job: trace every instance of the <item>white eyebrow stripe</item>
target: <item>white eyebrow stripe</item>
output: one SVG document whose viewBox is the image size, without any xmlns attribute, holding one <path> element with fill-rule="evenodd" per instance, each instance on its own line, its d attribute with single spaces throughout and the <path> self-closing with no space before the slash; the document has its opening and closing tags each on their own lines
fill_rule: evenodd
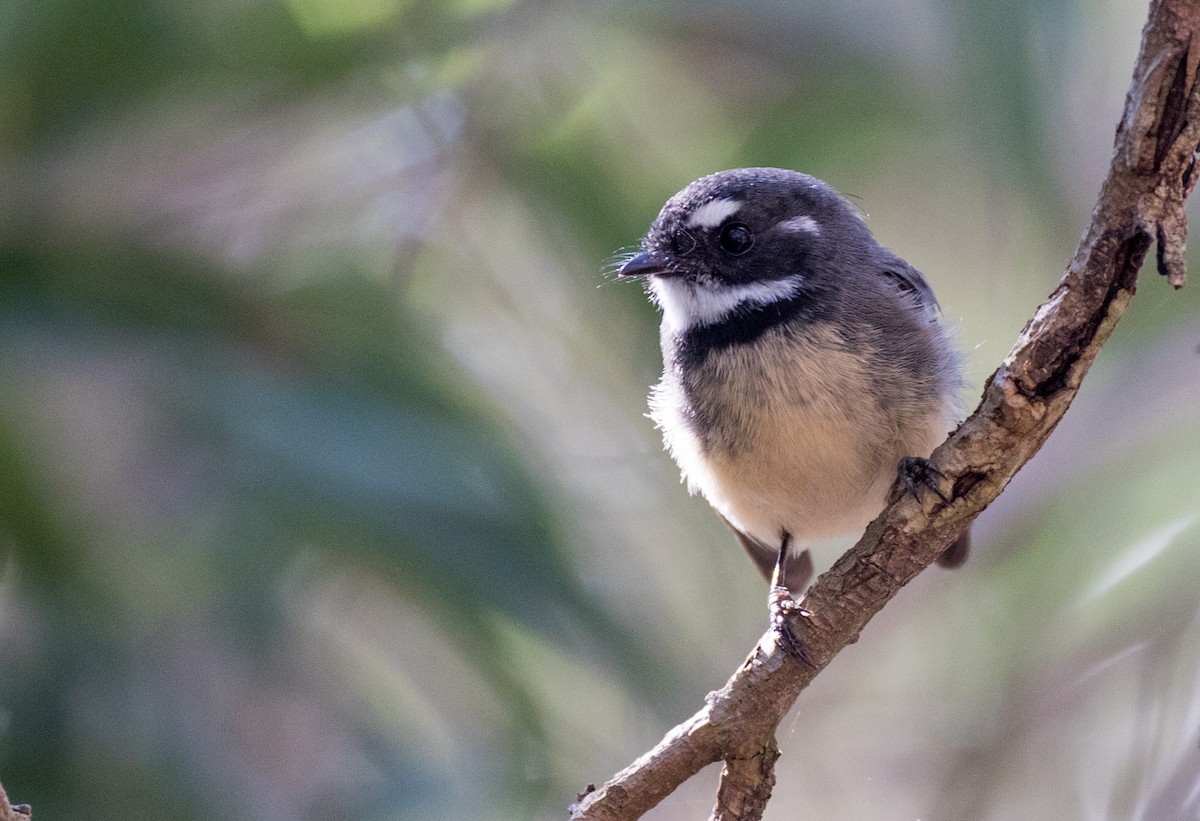
<svg viewBox="0 0 1200 821">
<path fill-rule="evenodd" d="M 766 305 L 787 300 L 799 292 L 804 280 L 802 275 L 794 275 L 782 280 L 746 283 L 739 285 L 704 285 L 673 277 L 653 277 L 650 282 L 652 293 L 656 302 L 662 310 L 664 321 L 673 331 L 680 332 L 693 328 L 718 323 L 742 305 Z"/>
<path fill-rule="evenodd" d="M 783 230 L 791 232 L 800 232 L 807 233 L 817 236 L 821 234 L 821 226 L 814 218 L 808 215 L 800 215 L 782 221 L 776 226 Z"/>
<path fill-rule="evenodd" d="M 686 220 L 685 227 L 692 228 L 710 229 L 717 226 L 740 209 L 742 205 L 740 201 L 729 198 L 717 198 L 697 207 Z"/>
</svg>

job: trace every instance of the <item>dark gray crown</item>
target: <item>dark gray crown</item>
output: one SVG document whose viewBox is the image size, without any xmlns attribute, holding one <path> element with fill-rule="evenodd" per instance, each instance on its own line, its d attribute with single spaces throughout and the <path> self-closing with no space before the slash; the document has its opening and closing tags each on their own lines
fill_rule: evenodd
<svg viewBox="0 0 1200 821">
<path fill-rule="evenodd" d="M 674 274 L 702 280 L 716 280 L 733 284 L 786 278 L 802 270 L 816 273 L 834 263 L 861 266 L 878 247 L 857 211 L 828 184 L 804 173 L 774 168 L 748 168 L 720 172 L 696 180 L 667 201 L 643 242 L 643 250 L 669 265 Z M 722 247 L 723 231 L 728 232 L 731 226 L 743 226 L 751 233 L 752 245 L 742 253 L 732 254 Z"/>
</svg>

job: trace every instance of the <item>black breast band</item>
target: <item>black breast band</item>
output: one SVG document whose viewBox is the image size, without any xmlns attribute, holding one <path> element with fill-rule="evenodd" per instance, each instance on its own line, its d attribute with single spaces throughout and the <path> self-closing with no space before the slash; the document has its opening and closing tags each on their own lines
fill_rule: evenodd
<svg viewBox="0 0 1200 821">
<path fill-rule="evenodd" d="M 784 323 L 800 321 L 806 323 L 831 319 L 831 312 L 827 301 L 809 292 L 802 291 L 789 299 L 762 305 L 742 305 L 718 322 L 691 328 L 673 335 L 671 358 L 676 368 L 687 369 L 700 365 L 711 352 L 754 342 L 769 330 Z"/>
</svg>

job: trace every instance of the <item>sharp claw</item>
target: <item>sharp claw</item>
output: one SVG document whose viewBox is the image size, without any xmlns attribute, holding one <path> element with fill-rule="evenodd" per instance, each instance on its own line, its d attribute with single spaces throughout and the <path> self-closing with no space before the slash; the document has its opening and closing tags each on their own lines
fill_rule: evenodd
<svg viewBox="0 0 1200 821">
<path fill-rule="evenodd" d="M 943 492 L 936 479 L 946 479 L 945 475 L 929 460 L 917 457 L 904 457 L 899 461 L 898 469 L 900 477 L 907 490 L 918 502 L 922 502 L 921 495 L 922 488 L 930 490 L 946 505 L 950 505 L 953 500 Z"/>
<path fill-rule="evenodd" d="M 790 619 L 795 616 L 807 617 L 809 613 L 787 593 L 786 588 L 774 588 L 770 600 L 771 624 L 779 645 L 784 653 L 815 669 L 817 666 L 808 654 L 803 644 L 795 634 L 790 625 Z"/>
</svg>

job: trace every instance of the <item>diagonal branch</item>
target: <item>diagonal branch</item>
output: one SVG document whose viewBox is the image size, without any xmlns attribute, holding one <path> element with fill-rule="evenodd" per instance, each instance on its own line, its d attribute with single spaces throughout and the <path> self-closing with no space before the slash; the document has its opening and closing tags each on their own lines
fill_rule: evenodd
<svg viewBox="0 0 1200 821">
<path fill-rule="evenodd" d="M 31 817 L 31 808 L 27 805 L 11 805 L 2 785 L 0 785 L 0 821 L 28 821 Z"/>
<path fill-rule="evenodd" d="M 950 504 L 934 499 L 923 505 L 894 490 L 891 503 L 866 531 L 862 539 L 813 584 L 803 601 L 808 615 L 793 618 L 792 629 L 816 665 L 811 668 L 782 653 L 769 631 L 722 689 L 708 695 L 704 708 L 675 728 L 658 745 L 599 788 L 590 786 L 570 812 L 575 821 L 612 821 L 639 817 L 703 767 L 720 759 L 726 762 L 713 815 L 718 821 L 760 818 L 774 783 L 773 763 L 780 756 L 773 733 L 802 690 L 844 647 L 856 641 L 864 626 L 892 597 L 954 541 L 1036 453 L 1067 410 L 1091 364 L 1134 294 L 1139 269 L 1151 244 L 1157 242 L 1157 269 L 1177 289 L 1185 283 L 1186 201 L 1197 180 L 1196 154 L 1200 138 L 1200 4 L 1193 0 L 1153 0 L 1122 119 L 1118 126 L 1112 163 L 1085 235 L 1057 288 L 1028 321 L 1007 358 L 988 381 L 978 408 L 931 457 L 945 475 Z"/>
</svg>

